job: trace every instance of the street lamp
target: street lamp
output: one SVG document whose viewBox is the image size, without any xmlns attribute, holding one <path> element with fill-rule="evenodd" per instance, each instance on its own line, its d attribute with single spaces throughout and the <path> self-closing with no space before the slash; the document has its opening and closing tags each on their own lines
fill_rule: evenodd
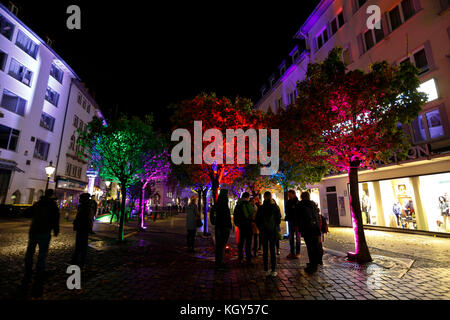
<svg viewBox="0 0 450 320">
<path fill-rule="evenodd" d="M 45 167 L 45 171 L 47 175 L 47 179 L 45 191 L 47 191 L 49 183 L 50 178 L 53 174 L 54 173 L 56 168 L 53 165 L 51 160 L 49 164 L 49 165 Z"/>
</svg>

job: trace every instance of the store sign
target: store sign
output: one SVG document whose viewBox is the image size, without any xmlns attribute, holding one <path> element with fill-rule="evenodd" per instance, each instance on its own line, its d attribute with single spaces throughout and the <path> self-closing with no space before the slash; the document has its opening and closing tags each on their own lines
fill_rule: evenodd
<svg viewBox="0 0 450 320">
<path fill-rule="evenodd" d="M 430 144 L 422 144 L 424 145 L 420 145 L 412 146 L 408 151 L 408 155 L 406 160 L 416 160 L 421 160 L 428 159 L 434 154 L 432 153 Z M 373 162 L 377 165 L 386 165 L 400 162 L 405 161 L 405 160 L 399 160 L 396 154 L 394 152 L 394 155 L 390 158 L 388 163 L 386 163 L 380 160 Z"/>
</svg>

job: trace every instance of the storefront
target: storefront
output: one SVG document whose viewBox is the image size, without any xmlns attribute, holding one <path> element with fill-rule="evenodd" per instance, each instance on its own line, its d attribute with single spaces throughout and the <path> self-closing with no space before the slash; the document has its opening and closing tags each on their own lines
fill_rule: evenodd
<svg viewBox="0 0 450 320">
<path fill-rule="evenodd" d="M 450 155 L 433 155 L 425 159 L 420 159 L 399 164 L 380 167 L 375 170 L 361 170 L 359 174 L 359 192 L 363 223 L 367 226 L 376 226 L 400 229 L 446 233 L 450 233 Z M 323 208 L 324 215 L 328 217 L 330 222 L 334 218 L 336 222 L 332 225 L 347 226 L 353 226 L 350 212 L 350 192 L 347 174 L 342 175 L 326 177 L 319 186 L 320 202 Z"/>
<path fill-rule="evenodd" d="M 78 204 L 78 199 L 79 195 L 87 191 L 87 183 L 85 182 L 75 180 L 71 179 L 66 179 L 58 177 L 56 184 L 56 196 L 58 200 L 58 204 L 61 209 L 66 209 L 71 210 L 76 208 Z"/>
</svg>

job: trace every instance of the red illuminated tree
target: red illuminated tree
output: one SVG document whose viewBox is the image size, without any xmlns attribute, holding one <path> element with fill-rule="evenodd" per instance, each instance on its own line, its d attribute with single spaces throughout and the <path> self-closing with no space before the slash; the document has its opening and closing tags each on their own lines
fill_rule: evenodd
<svg viewBox="0 0 450 320">
<path fill-rule="evenodd" d="M 379 62 L 370 66 L 369 73 L 358 70 L 348 71 L 341 59 L 343 49 L 337 48 L 331 51 L 325 62 L 309 64 L 306 79 L 298 84 L 298 96 L 296 110 L 296 118 L 299 127 L 311 145 L 317 145 L 328 153 L 326 159 L 335 169 L 347 171 L 349 176 L 351 209 L 352 220 L 355 233 L 355 253 L 349 253 L 349 258 L 362 263 L 372 261 L 364 234 L 358 188 L 358 168 L 373 168 L 376 160 L 387 160 L 394 152 L 398 154 L 408 149 L 408 140 L 400 124 L 410 123 L 417 115 L 426 100 L 426 95 L 417 91 L 419 84 L 418 71 L 412 64 L 403 64 L 397 67 L 392 67 L 386 62 Z"/>
</svg>

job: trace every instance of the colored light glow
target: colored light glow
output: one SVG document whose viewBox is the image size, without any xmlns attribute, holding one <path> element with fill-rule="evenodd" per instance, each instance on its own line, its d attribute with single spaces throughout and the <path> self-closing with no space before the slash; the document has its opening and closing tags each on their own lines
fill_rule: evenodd
<svg viewBox="0 0 450 320">
<path fill-rule="evenodd" d="M 110 222 L 111 216 L 111 214 L 107 215 L 105 215 L 96 219 L 96 221 L 104 223 L 109 222 Z"/>
</svg>

